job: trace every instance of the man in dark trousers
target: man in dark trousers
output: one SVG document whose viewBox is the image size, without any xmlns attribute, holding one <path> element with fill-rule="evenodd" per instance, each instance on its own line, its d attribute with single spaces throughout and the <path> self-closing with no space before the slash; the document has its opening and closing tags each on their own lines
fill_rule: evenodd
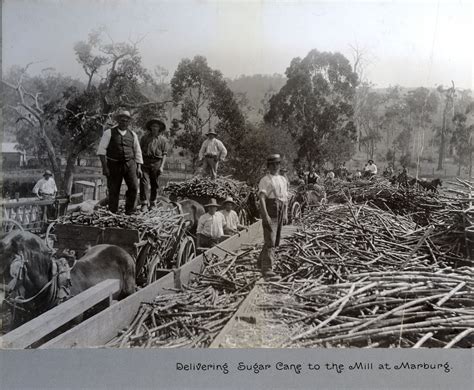
<svg viewBox="0 0 474 390">
<path fill-rule="evenodd" d="M 102 163 L 103 173 L 107 178 L 109 205 L 109 210 L 115 214 L 118 210 L 121 184 L 124 179 L 127 186 L 126 196 L 125 211 L 128 215 L 132 214 L 135 210 L 138 191 L 138 180 L 142 175 L 141 166 L 143 163 L 142 154 L 137 135 L 129 128 L 131 117 L 129 111 L 119 111 L 115 117 L 117 125 L 110 129 L 105 130 L 100 142 L 97 153 Z"/>
<path fill-rule="evenodd" d="M 144 161 L 142 169 L 143 173 L 140 183 L 140 198 L 142 206 L 142 211 L 147 211 L 149 206 L 154 208 L 159 186 L 159 177 L 163 172 L 164 166 L 166 161 L 168 146 L 167 141 L 163 134 L 166 129 L 166 124 L 157 118 L 151 118 L 146 124 L 147 133 L 141 138 L 140 143 Z"/>
<path fill-rule="evenodd" d="M 257 266 L 260 267 L 263 277 L 270 281 L 276 281 L 281 278 L 273 272 L 274 254 L 274 248 L 278 247 L 280 241 L 282 225 L 286 222 L 286 214 L 288 199 L 288 184 L 285 178 L 279 174 L 281 159 L 279 154 L 272 154 L 267 159 L 267 163 L 268 173 L 259 181 L 259 190 L 260 210 L 262 221 L 264 240 L 264 245 L 257 261 Z"/>
</svg>

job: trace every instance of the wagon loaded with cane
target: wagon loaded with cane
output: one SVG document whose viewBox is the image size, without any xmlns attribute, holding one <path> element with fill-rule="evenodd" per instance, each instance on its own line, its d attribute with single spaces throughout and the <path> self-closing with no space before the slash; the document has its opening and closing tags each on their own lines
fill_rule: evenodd
<svg viewBox="0 0 474 390">
<path fill-rule="evenodd" d="M 169 195 L 172 200 L 184 199 L 185 198 L 193 200 L 203 205 L 208 204 L 211 198 L 215 198 L 221 205 L 227 197 L 232 197 L 236 204 L 236 211 L 239 217 L 239 222 L 243 225 L 248 225 L 256 220 L 259 216 L 256 191 L 251 187 L 244 183 L 233 179 L 229 177 L 219 177 L 213 180 L 201 177 L 197 177 L 183 182 L 170 182 L 164 190 Z"/>
<path fill-rule="evenodd" d="M 142 286 L 153 282 L 174 268 L 179 268 L 195 256 L 196 252 L 194 241 L 188 231 L 188 223 L 173 205 L 162 205 L 145 213 L 128 216 L 123 214 L 113 214 L 103 207 L 86 214 L 78 212 L 62 217 L 48 227 L 45 240 L 50 248 L 60 252 L 65 252 L 80 257 L 86 250 L 92 246 L 105 243 L 119 246 L 126 250 L 136 261 L 136 276 L 137 284 Z"/>
</svg>

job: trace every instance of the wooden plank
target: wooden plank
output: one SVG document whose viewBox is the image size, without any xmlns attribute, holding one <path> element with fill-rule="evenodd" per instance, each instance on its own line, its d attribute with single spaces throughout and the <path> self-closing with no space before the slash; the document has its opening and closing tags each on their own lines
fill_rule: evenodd
<svg viewBox="0 0 474 390">
<path fill-rule="evenodd" d="M 225 341 L 225 337 L 232 332 L 233 328 L 237 321 L 244 320 L 251 323 L 256 323 L 256 318 L 254 317 L 255 322 L 252 322 L 251 317 L 254 315 L 251 312 L 251 306 L 258 292 L 259 288 L 259 283 L 264 279 L 260 279 L 244 300 L 240 305 L 238 309 L 212 342 L 209 348 L 219 348 Z"/>
<path fill-rule="evenodd" d="M 0 348 L 25 348 L 49 334 L 61 326 L 75 318 L 82 313 L 120 290 L 120 281 L 116 279 L 108 279 L 86 290 L 80 294 L 46 312 L 25 324 L 17 328 L 0 338 Z"/>
<path fill-rule="evenodd" d="M 141 302 L 150 302 L 157 296 L 161 294 L 168 294 L 172 292 L 166 289 L 174 288 L 180 284 L 188 284 L 193 272 L 201 272 L 203 263 L 203 256 L 201 255 L 186 264 L 177 271 L 169 273 L 155 282 L 101 312 L 70 330 L 44 344 L 39 348 L 68 348 L 77 347 L 82 348 L 87 347 L 102 346 L 109 341 L 130 324 L 137 312 Z M 261 222 L 259 221 L 238 235 L 233 236 L 219 245 L 224 249 L 230 251 L 234 251 L 244 244 L 252 245 L 262 241 L 262 235 Z M 212 248 L 205 252 L 208 256 L 212 253 L 223 254 L 222 249 Z"/>
</svg>

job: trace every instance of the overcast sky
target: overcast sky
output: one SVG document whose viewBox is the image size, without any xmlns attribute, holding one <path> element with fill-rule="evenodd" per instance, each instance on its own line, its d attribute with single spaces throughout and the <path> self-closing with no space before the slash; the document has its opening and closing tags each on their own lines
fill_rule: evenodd
<svg viewBox="0 0 474 390">
<path fill-rule="evenodd" d="M 15 64 L 23 65 L 32 61 L 44 61 L 33 68 L 38 71 L 47 67 L 53 67 L 58 71 L 76 77 L 83 77 L 82 69 L 75 61 L 73 46 L 75 42 L 87 39 L 88 32 L 104 25 L 115 42 L 144 37 L 139 47 L 145 64 L 150 70 L 156 65 L 161 65 L 173 73 L 181 58 L 191 58 L 198 54 L 206 56 L 211 67 L 219 69 L 227 77 L 232 78 L 242 74 L 264 74 L 283 73 L 293 57 L 303 57 L 313 48 L 323 51 L 340 52 L 350 58 L 350 43 L 366 49 L 372 60 L 367 72 L 368 78 L 379 87 L 398 84 L 406 87 L 448 85 L 452 79 L 459 88 L 474 88 L 474 15 L 473 0 L 375 1 L 299 1 L 253 0 L 246 1 L 164 0 L 3 0 L 3 69 Z"/>
</svg>

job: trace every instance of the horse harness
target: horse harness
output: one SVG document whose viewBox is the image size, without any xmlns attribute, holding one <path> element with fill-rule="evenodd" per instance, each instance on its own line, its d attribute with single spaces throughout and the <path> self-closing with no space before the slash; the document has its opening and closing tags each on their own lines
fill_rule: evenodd
<svg viewBox="0 0 474 390">
<path fill-rule="evenodd" d="M 51 279 L 34 295 L 28 298 L 24 298 L 26 291 L 24 284 L 28 271 L 28 266 L 29 260 L 25 258 L 23 254 L 16 255 L 10 266 L 10 274 L 13 278 L 8 285 L 8 294 L 5 301 L 13 307 L 27 312 L 33 310 L 29 310 L 24 306 L 33 302 L 45 292 L 47 291 L 47 299 L 42 303 L 35 307 L 41 311 L 45 311 L 67 300 L 71 297 L 71 279 L 70 272 L 74 266 L 70 267 L 67 261 L 64 257 L 58 258 L 51 257 L 52 265 L 52 272 Z"/>
</svg>

